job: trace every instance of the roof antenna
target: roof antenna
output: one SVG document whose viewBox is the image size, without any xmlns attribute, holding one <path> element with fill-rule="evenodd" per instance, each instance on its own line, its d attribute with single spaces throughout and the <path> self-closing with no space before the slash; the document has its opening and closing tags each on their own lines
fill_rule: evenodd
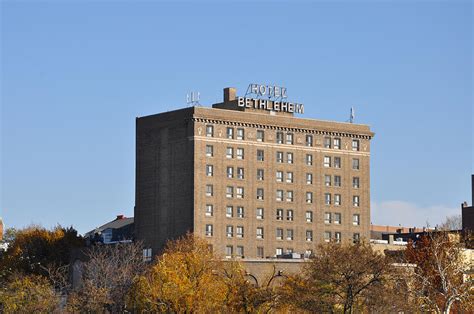
<svg viewBox="0 0 474 314">
<path fill-rule="evenodd" d="M 354 107 L 351 107 L 350 112 L 350 117 L 349 122 L 352 123 L 354 122 L 355 116 L 355 112 Z"/>
<path fill-rule="evenodd" d="M 199 99 L 200 101 L 200 92 L 191 92 L 187 94 L 186 97 L 187 104 L 190 106 L 200 106 Z"/>
</svg>

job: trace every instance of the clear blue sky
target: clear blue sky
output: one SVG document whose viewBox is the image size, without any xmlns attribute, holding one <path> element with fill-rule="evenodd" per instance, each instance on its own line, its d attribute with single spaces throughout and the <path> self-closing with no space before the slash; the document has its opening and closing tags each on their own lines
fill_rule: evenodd
<svg viewBox="0 0 474 314">
<path fill-rule="evenodd" d="M 407 1 L 331 2 L 225 3 L 179 3 L 120 1 L 5 1 L 1 3 L 1 215 L 7 226 L 21 227 L 31 223 L 73 225 L 82 233 L 113 219 L 119 213 L 132 217 L 134 203 L 135 117 L 180 108 L 186 105 L 185 96 L 189 90 L 201 91 L 201 104 L 209 105 L 222 99 L 222 87 L 233 86 L 242 94 L 250 82 L 271 83 L 286 86 L 291 99 L 305 104 L 305 118 L 347 121 L 351 105 L 356 107 L 356 122 L 370 124 L 376 135 L 372 143 L 372 223 L 422 226 L 427 220 L 433 226 L 447 215 L 459 213 L 461 201 L 470 200 L 470 175 L 473 171 L 473 58 L 473 7 L 471 1 Z"/>
</svg>

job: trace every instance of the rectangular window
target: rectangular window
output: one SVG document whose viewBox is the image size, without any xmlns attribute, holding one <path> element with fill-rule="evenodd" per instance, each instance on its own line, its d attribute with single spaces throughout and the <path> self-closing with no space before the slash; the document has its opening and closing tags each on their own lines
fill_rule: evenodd
<svg viewBox="0 0 474 314">
<path fill-rule="evenodd" d="M 312 203 L 313 201 L 313 193 L 311 192 L 306 192 L 306 203 Z"/>
<path fill-rule="evenodd" d="M 306 221 L 307 222 L 312 222 L 313 220 L 313 212 L 311 211 L 306 211 L 305 215 Z"/>
<path fill-rule="evenodd" d="M 334 144 L 333 147 L 335 149 L 340 149 L 341 147 L 341 139 L 339 138 L 334 138 L 333 143 Z"/>
<path fill-rule="evenodd" d="M 210 176 L 209 177 L 213 176 L 213 165 L 206 165 L 206 176 Z"/>
<path fill-rule="evenodd" d="M 294 215 L 292 214 L 294 214 L 293 210 L 289 209 L 288 211 L 287 209 L 287 220 L 289 221 L 293 221 Z"/>
<path fill-rule="evenodd" d="M 233 148 L 231 147 L 227 147 L 226 150 L 226 158 L 233 158 Z"/>
<path fill-rule="evenodd" d="M 353 188 L 359 188 L 360 186 L 360 182 L 359 177 L 353 177 Z"/>
<path fill-rule="evenodd" d="M 357 226 L 360 225 L 360 215 L 358 214 L 353 214 L 353 225 Z"/>
<path fill-rule="evenodd" d="M 227 178 L 233 178 L 233 167 L 228 167 L 226 168 Z"/>
<path fill-rule="evenodd" d="M 214 131 L 214 129 L 212 125 L 207 125 L 206 128 L 206 136 L 209 137 L 213 137 Z"/>
<path fill-rule="evenodd" d="M 236 197 L 239 198 L 244 198 L 244 188 L 242 187 L 237 187 L 236 190 Z"/>
<path fill-rule="evenodd" d="M 287 191 L 287 202 L 293 202 L 294 198 L 293 195 L 293 191 Z"/>
<path fill-rule="evenodd" d="M 325 205 L 330 205 L 331 203 L 331 194 L 329 193 L 325 193 Z"/>
<path fill-rule="evenodd" d="M 294 238 L 294 234 L 293 229 L 287 229 L 287 238 L 285 239 L 289 240 L 293 240 Z"/>
<path fill-rule="evenodd" d="M 238 159 L 243 160 L 244 158 L 244 148 L 237 148 L 236 153 L 237 160 Z"/>
<path fill-rule="evenodd" d="M 352 169 L 355 170 L 359 170 L 360 168 L 359 159 L 353 159 L 352 162 Z"/>
<path fill-rule="evenodd" d="M 257 208 L 256 211 L 256 218 L 261 220 L 264 219 L 264 209 L 262 208 Z"/>
<path fill-rule="evenodd" d="M 311 135 L 306 135 L 306 146 L 308 146 L 312 147 L 313 145 L 313 136 Z"/>
<path fill-rule="evenodd" d="M 312 184 L 313 182 L 312 173 L 306 173 L 306 183 L 308 184 Z"/>
<path fill-rule="evenodd" d="M 335 237 L 335 242 L 338 243 L 342 242 L 341 241 L 341 232 L 335 232 L 334 236 L 335 235 L 334 239 Z"/>
<path fill-rule="evenodd" d="M 233 217 L 233 206 L 227 206 L 226 209 L 226 217 L 231 218 Z"/>
<path fill-rule="evenodd" d="M 283 163 L 283 152 L 277 151 L 276 154 L 276 162 L 279 163 Z"/>
<path fill-rule="evenodd" d="M 229 198 L 233 198 L 233 187 L 231 186 L 227 186 L 226 189 L 226 197 Z"/>
<path fill-rule="evenodd" d="M 289 164 L 293 164 L 293 153 L 289 152 L 287 152 L 287 163 Z"/>
<path fill-rule="evenodd" d="M 331 167 L 331 157 L 329 156 L 324 156 L 323 162 L 323 166 L 326 167 Z"/>
<path fill-rule="evenodd" d="M 263 188 L 258 188 L 257 191 L 257 200 L 264 200 L 264 192 Z"/>
<path fill-rule="evenodd" d="M 237 226 L 236 229 L 236 237 L 239 238 L 243 238 L 244 236 L 244 227 L 242 226 Z"/>
<path fill-rule="evenodd" d="M 233 254 L 233 246 L 229 245 L 227 245 L 226 248 L 226 258 L 231 258 Z"/>
<path fill-rule="evenodd" d="M 277 209 L 276 212 L 276 219 L 279 220 L 283 220 L 283 209 Z"/>
<path fill-rule="evenodd" d="M 283 254 L 283 248 L 276 248 L 276 255 L 278 256 Z"/>
<path fill-rule="evenodd" d="M 287 176 L 286 181 L 288 183 L 293 183 L 293 172 L 287 172 Z"/>
<path fill-rule="evenodd" d="M 339 157 L 334 157 L 334 167 L 337 168 L 341 168 L 341 158 Z"/>
<path fill-rule="evenodd" d="M 236 138 L 239 140 L 244 140 L 244 129 L 241 128 L 237 128 L 237 134 Z"/>
<path fill-rule="evenodd" d="M 205 215 L 208 216 L 213 216 L 213 205 L 211 204 L 207 204 L 206 207 Z"/>
<path fill-rule="evenodd" d="M 259 258 L 263 258 L 264 256 L 264 248 L 262 247 L 257 247 L 257 257 Z"/>
<path fill-rule="evenodd" d="M 312 230 L 306 230 L 306 241 L 311 242 L 313 241 L 313 234 Z"/>
<path fill-rule="evenodd" d="M 264 161 L 264 151 L 262 150 L 257 150 L 257 161 Z"/>
<path fill-rule="evenodd" d="M 256 231 L 256 235 L 257 239 L 263 239 L 264 237 L 264 228 L 262 227 L 257 227 Z"/>
<path fill-rule="evenodd" d="M 339 206 L 341 205 L 341 195 L 339 194 L 335 194 L 334 197 L 334 205 Z"/>
<path fill-rule="evenodd" d="M 239 206 L 237 208 L 236 214 L 237 218 L 244 218 L 244 208 L 245 207 Z"/>
<path fill-rule="evenodd" d="M 226 228 L 226 235 L 228 238 L 232 238 L 233 236 L 233 226 L 231 225 L 227 225 Z"/>
<path fill-rule="evenodd" d="M 282 201 L 283 199 L 283 190 L 277 190 L 276 193 L 276 201 Z"/>
<path fill-rule="evenodd" d="M 276 135 L 276 143 L 279 144 L 283 144 L 283 132 L 277 132 Z"/>
<path fill-rule="evenodd" d="M 213 146 L 211 145 L 206 145 L 206 156 L 209 157 L 213 157 Z"/>
<path fill-rule="evenodd" d="M 231 127 L 227 127 L 226 131 L 226 135 L 228 139 L 233 139 L 234 137 L 234 129 Z"/>
<path fill-rule="evenodd" d="M 276 231 L 276 239 L 279 240 L 283 240 L 283 229 L 279 228 L 277 228 Z"/>
<path fill-rule="evenodd" d="M 334 224 L 336 224 L 340 225 L 341 223 L 341 213 L 334 213 Z"/>
<path fill-rule="evenodd" d="M 313 163 L 313 156 L 311 154 L 307 154 L 305 159 L 306 161 L 306 165 L 311 166 Z"/>
<path fill-rule="evenodd" d="M 324 148 L 331 148 L 331 138 L 329 137 L 325 137 L 324 140 Z"/>
<path fill-rule="evenodd" d="M 339 187 L 341 187 L 341 176 L 334 176 L 334 186 Z"/>
<path fill-rule="evenodd" d="M 355 151 L 359 151 L 360 149 L 360 144 L 359 140 L 352 140 L 352 150 Z"/>
<path fill-rule="evenodd" d="M 264 131 L 262 130 L 257 130 L 256 137 L 257 141 L 260 142 L 264 142 Z"/>
<path fill-rule="evenodd" d="M 207 186 L 206 184 L 206 196 L 213 196 L 213 185 L 208 184 Z"/>
<path fill-rule="evenodd" d="M 331 240 L 331 232 L 327 231 L 325 231 L 324 234 L 324 241 L 326 242 L 330 242 Z"/>
<path fill-rule="evenodd" d="M 325 177 L 324 183 L 325 181 L 325 186 L 331 186 L 331 175 L 325 175 L 324 179 Z"/>
<path fill-rule="evenodd" d="M 283 172 L 281 171 L 277 171 L 276 174 L 276 181 L 279 182 L 283 182 Z"/>
<path fill-rule="evenodd" d="M 331 213 L 329 212 L 325 212 L 324 215 L 324 223 L 327 224 L 331 224 Z"/>
<path fill-rule="evenodd" d="M 353 243 L 359 243 L 360 241 L 360 234 L 358 233 L 354 233 L 353 236 Z"/>
<path fill-rule="evenodd" d="M 291 145 L 293 144 L 293 133 L 287 133 L 286 136 L 286 144 Z"/>
<path fill-rule="evenodd" d="M 264 180 L 264 170 L 262 169 L 257 169 L 257 180 L 261 181 Z"/>
<path fill-rule="evenodd" d="M 213 225 L 211 224 L 206 224 L 205 235 L 209 237 L 213 236 Z"/>
<path fill-rule="evenodd" d="M 237 246 L 236 249 L 236 256 L 241 258 L 244 257 L 244 247 L 242 246 Z"/>
<path fill-rule="evenodd" d="M 360 204 L 360 200 L 359 196 L 355 195 L 353 197 L 353 206 L 355 207 L 359 207 Z"/>
<path fill-rule="evenodd" d="M 241 167 L 237 168 L 237 179 L 241 179 L 240 180 L 244 179 L 244 168 L 239 168 Z"/>
</svg>

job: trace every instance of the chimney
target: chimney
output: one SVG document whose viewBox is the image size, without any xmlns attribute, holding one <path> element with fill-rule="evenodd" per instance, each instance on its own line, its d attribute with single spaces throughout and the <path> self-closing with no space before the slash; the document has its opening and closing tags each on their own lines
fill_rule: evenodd
<svg viewBox="0 0 474 314">
<path fill-rule="evenodd" d="M 116 220 L 120 220 L 125 218 L 124 215 L 117 215 L 116 218 L 117 216 Z"/>
<path fill-rule="evenodd" d="M 232 101 L 236 99 L 236 88 L 230 87 L 226 87 L 228 88 L 224 88 L 223 93 L 224 91 L 224 103 Z"/>
<path fill-rule="evenodd" d="M 471 190 L 472 199 L 471 206 L 474 206 L 474 174 L 472 175 L 471 176 L 471 189 L 472 191 Z"/>
</svg>

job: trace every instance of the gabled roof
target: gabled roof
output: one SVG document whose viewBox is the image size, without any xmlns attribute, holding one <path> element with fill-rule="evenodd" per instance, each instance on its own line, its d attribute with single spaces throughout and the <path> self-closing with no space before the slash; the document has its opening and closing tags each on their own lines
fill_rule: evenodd
<svg viewBox="0 0 474 314">
<path fill-rule="evenodd" d="M 84 237 L 88 237 L 95 234 L 96 233 L 101 232 L 107 229 L 119 229 L 131 224 L 134 223 L 134 217 L 129 217 L 127 218 L 123 217 L 125 218 L 116 219 L 101 226 L 97 228 L 86 233 L 85 233 Z"/>
</svg>

